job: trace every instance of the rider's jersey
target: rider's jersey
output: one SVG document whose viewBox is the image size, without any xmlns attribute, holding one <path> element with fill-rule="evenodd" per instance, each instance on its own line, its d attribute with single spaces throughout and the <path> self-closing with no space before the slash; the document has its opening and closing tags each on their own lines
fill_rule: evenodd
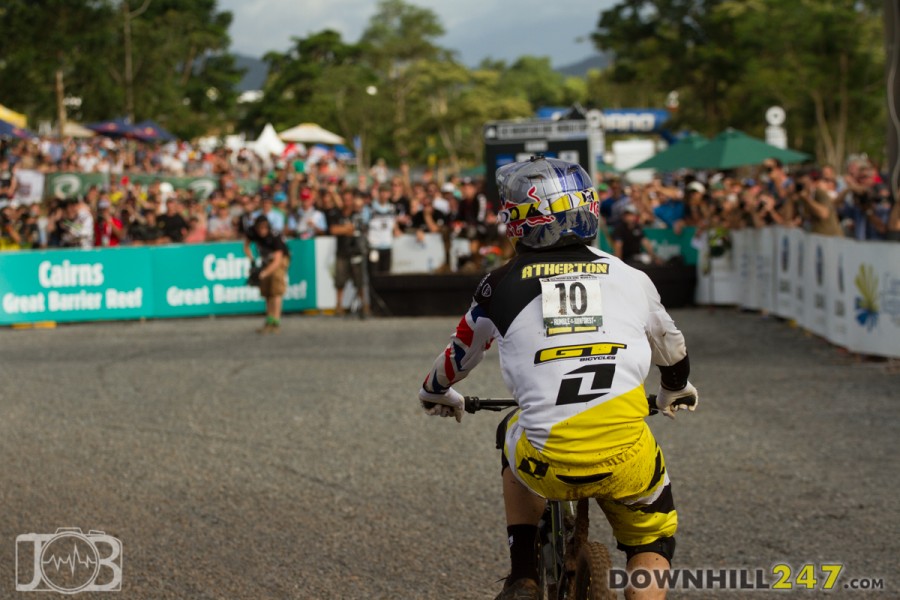
<svg viewBox="0 0 900 600">
<path fill-rule="evenodd" d="M 494 340 L 498 342 L 503 379 L 521 409 L 519 421 L 532 445 L 548 459 L 589 463 L 623 452 L 640 438 L 648 410 L 643 384 L 652 363 L 669 367 L 686 356 L 684 338 L 663 307 L 654 285 L 646 275 L 611 255 L 587 246 L 578 245 L 542 251 L 526 251 L 486 276 L 479 284 L 471 307 L 459 323 L 449 345 L 437 359 L 423 386 L 428 391 L 440 393 L 474 369 Z"/>
</svg>

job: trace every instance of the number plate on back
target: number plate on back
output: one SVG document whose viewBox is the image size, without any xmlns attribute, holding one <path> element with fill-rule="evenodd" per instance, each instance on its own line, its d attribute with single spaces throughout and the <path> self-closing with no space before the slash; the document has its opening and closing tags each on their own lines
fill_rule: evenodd
<svg viewBox="0 0 900 600">
<path fill-rule="evenodd" d="M 603 323 L 600 277 L 582 274 L 568 274 L 541 279 L 543 320 L 545 331 L 547 336 L 569 333 L 574 333 L 599 330 Z"/>
</svg>

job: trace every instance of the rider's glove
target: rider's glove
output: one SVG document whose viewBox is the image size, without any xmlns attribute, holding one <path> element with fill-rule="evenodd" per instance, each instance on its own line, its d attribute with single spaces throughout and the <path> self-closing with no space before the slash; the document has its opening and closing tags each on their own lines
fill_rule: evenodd
<svg viewBox="0 0 900 600">
<path fill-rule="evenodd" d="M 452 416 L 456 418 L 457 422 L 461 421 L 464 411 L 464 397 L 450 387 L 446 392 L 441 394 L 429 392 L 422 388 L 419 393 L 419 399 L 423 408 L 428 415 L 435 416 L 448 417 Z"/>
<path fill-rule="evenodd" d="M 656 400 L 656 404 L 659 410 L 668 417 L 674 419 L 676 410 L 685 409 L 694 411 L 699 400 L 699 396 L 695 387 L 689 381 L 682 390 L 674 391 L 660 387 Z"/>
</svg>

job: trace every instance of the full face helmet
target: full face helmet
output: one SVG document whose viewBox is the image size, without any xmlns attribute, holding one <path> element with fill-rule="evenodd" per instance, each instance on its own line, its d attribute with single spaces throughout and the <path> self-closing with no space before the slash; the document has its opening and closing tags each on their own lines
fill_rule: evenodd
<svg viewBox="0 0 900 600">
<path fill-rule="evenodd" d="M 506 227 L 506 234 L 513 244 L 535 249 L 551 248 L 576 243 L 592 243 L 596 237 L 599 226 L 599 205 L 593 189 L 590 175 L 578 164 L 541 156 L 534 156 L 530 160 L 508 164 L 497 170 L 496 179 L 502 205 L 498 217 Z"/>
</svg>

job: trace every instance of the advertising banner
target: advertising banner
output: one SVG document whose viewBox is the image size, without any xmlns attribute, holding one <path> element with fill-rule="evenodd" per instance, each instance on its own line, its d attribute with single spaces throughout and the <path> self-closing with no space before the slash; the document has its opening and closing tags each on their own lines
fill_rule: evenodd
<svg viewBox="0 0 900 600">
<path fill-rule="evenodd" d="M 826 337 L 833 343 L 840 346 L 847 347 L 848 333 L 849 327 L 853 321 L 850 311 L 852 302 L 847 283 L 849 282 L 845 268 L 845 253 L 856 243 L 851 240 L 833 237 L 824 242 L 825 259 L 824 264 L 824 276 L 827 317 L 826 321 L 827 327 Z"/>
<path fill-rule="evenodd" d="M 246 286 L 250 262 L 244 255 L 242 243 L 223 243 L 81 250 L 61 250 L 0 253 L 0 324 L 31 323 L 43 321 L 65 322 L 146 318 L 203 316 L 224 314 L 263 313 L 265 306 L 257 288 Z M 314 240 L 292 240 L 288 244 L 292 254 L 284 303 L 285 313 L 316 308 L 316 256 Z"/>
<path fill-rule="evenodd" d="M 789 229 L 778 227 L 774 228 L 776 239 L 775 302 L 774 312 L 779 316 L 790 319 L 795 318 L 794 284 L 796 253 L 796 248 L 791 244 L 792 239 Z"/>
<path fill-rule="evenodd" d="M 31 169 L 20 169 L 16 171 L 16 178 L 18 185 L 15 195 L 15 200 L 21 204 L 32 204 L 41 200 L 44 196 L 44 192 L 45 174 L 39 171 Z"/>
<path fill-rule="evenodd" d="M 767 312 L 772 312 L 775 307 L 775 285 L 774 281 L 776 246 L 776 232 L 770 227 L 754 231 L 757 237 L 755 262 L 756 286 L 759 308 Z"/>
<path fill-rule="evenodd" d="M 803 230 L 797 229 L 790 229 L 789 234 L 791 249 L 792 288 L 793 296 L 793 317 L 799 325 L 806 327 L 807 321 L 807 316 L 805 310 L 805 304 L 806 288 L 804 284 L 804 277 L 806 262 L 806 241 L 807 235 Z"/>
<path fill-rule="evenodd" d="M 179 177 L 137 173 L 128 175 L 132 182 L 144 186 L 146 186 L 156 181 L 169 183 L 176 190 L 188 189 L 194 191 L 196 197 L 202 199 L 207 198 L 218 186 L 218 177 Z"/>
<path fill-rule="evenodd" d="M 757 243 L 757 230 L 745 229 L 732 232 L 732 252 L 734 256 L 736 272 L 737 296 L 741 307 L 747 309 L 760 309 L 757 295 L 756 266 L 755 255 Z"/>
<path fill-rule="evenodd" d="M 445 253 L 442 235 L 437 233 L 427 233 L 420 242 L 414 234 L 405 234 L 395 238 L 393 244 L 391 272 L 396 274 L 405 273 L 429 273 L 434 271 L 445 264 Z"/>
<path fill-rule="evenodd" d="M 655 252 L 661 259 L 666 260 L 680 256 L 686 265 L 696 265 L 698 258 L 698 252 L 693 243 L 695 227 L 685 227 L 680 234 L 676 234 L 669 228 L 645 228 L 644 232 L 646 237 L 652 244 Z"/>
<path fill-rule="evenodd" d="M 28 323 L 44 321 L 66 322 L 100 320 L 133 319 L 153 315 L 152 281 L 149 252 L 142 248 L 120 248 L 100 250 L 60 250 L 5 253 L 0 257 L 0 324 Z"/>
<path fill-rule="evenodd" d="M 233 242 L 154 248 L 152 258 L 152 268 L 154 284 L 153 297 L 156 317 L 179 317 L 255 313 L 265 312 L 265 303 L 257 288 L 246 285 L 251 264 L 244 254 L 242 244 Z M 315 267 L 314 246 L 312 240 L 294 240 L 289 245 L 292 255 L 288 276 L 288 285 L 284 300 L 284 312 L 315 308 Z"/>
<path fill-rule="evenodd" d="M 737 270 L 733 235 L 740 232 L 736 231 L 731 234 L 731 248 L 725 250 L 716 256 L 712 253 L 707 232 L 695 240 L 695 246 L 698 250 L 697 271 L 697 284 L 695 294 L 695 301 L 699 304 L 722 305 L 732 305 L 739 304 L 740 283 Z M 720 249 L 725 247 L 717 245 Z"/>
<path fill-rule="evenodd" d="M 812 332 L 823 337 L 828 337 L 828 321 L 827 290 L 825 277 L 830 268 L 827 262 L 831 257 L 826 248 L 832 238 L 810 234 L 805 236 L 807 240 L 805 259 L 803 284 L 804 288 L 804 313 L 806 320 L 805 327 Z"/>
<path fill-rule="evenodd" d="M 79 196 L 85 194 L 91 186 L 106 187 L 108 184 L 109 178 L 107 174 L 101 173 L 48 173 L 46 177 L 44 188 L 44 193 L 46 198 L 61 197 L 68 197 Z"/>
<path fill-rule="evenodd" d="M 900 357 L 900 244 L 888 242 L 853 242 L 848 246 L 845 256 L 845 281 L 852 304 L 848 306 L 852 316 L 848 326 L 847 346 L 854 352 L 891 357 Z"/>
</svg>

